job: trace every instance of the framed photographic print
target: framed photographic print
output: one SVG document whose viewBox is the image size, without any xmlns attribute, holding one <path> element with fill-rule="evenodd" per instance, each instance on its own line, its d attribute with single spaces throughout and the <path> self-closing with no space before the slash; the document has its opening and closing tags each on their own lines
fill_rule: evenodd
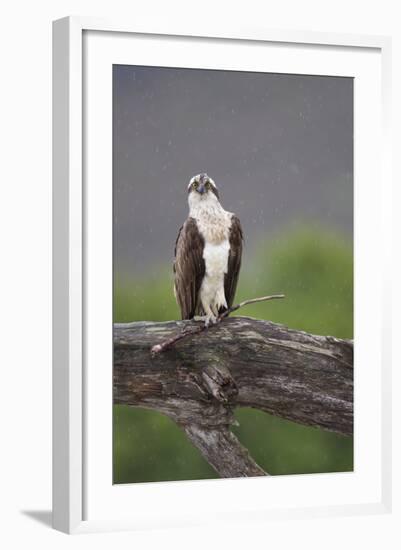
<svg viewBox="0 0 401 550">
<path fill-rule="evenodd" d="M 390 358 L 385 346 L 384 285 L 386 218 L 390 182 L 387 140 L 390 42 L 387 38 L 270 31 L 210 32 L 208 36 L 181 28 L 149 29 L 87 18 L 67 18 L 54 22 L 54 251 L 54 392 L 54 527 L 67 532 L 198 524 L 219 520 L 252 521 L 317 513 L 346 514 L 388 510 L 390 497 L 389 438 L 389 403 Z"/>
</svg>

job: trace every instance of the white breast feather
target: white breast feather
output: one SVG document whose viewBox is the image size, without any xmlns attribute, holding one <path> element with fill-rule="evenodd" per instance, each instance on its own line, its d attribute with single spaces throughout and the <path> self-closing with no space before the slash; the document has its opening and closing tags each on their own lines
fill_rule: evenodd
<svg viewBox="0 0 401 550">
<path fill-rule="evenodd" d="M 210 315 L 210 309 L 214 316 L 218 316 L 218 312 L 221 307 L 227 307 L 224 289 L 224 276 L 227 272 L 229 251 L 230 247 L 228 238 L 219 244 L 205 243 L 203 255 L 205 262 L 205 276 L 202 283 L 200 291 L 200 298 L 205 313 Z"/>
<path fill-rule="evenodd" d="M 224 276 L 227 272 L 230 246 L 229 241 L 229 232 L 231 224 L 232 213 L 225 211 L 219 203 L 212 198 L 211 201 L 204 201 L 199 204 L 191 205 L 190 216 L 196 219 L 198 228 L 204 239 L 205 243 L 203 254 L 205 265 L 205 276 L 202 282 L 200 290 L 200 300 L 206 316 L 213 316 L 217 317 L 219 309 L 227 306 L 224 290 Z"/>
</svg>

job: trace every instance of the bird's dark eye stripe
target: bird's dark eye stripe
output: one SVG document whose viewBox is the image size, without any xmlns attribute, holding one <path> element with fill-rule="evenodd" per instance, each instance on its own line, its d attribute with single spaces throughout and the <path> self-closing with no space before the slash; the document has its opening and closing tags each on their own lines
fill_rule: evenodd
<svg viewBox="0 0 401 550">
<path fill-rule="evenodd" d="M 190 182 L 188 186 L 188 193 L 192 190 L 197 190 L 202 183 L 203 186 L 205 190 L 213 192 L 216 196 L 218 198 L 219 198 L 219 194 L 213 180 L 202 177 L 201 181 L 193 179 Z"/>
</svg>

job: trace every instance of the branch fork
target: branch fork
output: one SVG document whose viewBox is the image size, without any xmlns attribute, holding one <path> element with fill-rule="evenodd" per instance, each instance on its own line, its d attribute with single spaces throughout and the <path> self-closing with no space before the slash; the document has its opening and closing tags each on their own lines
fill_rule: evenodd
<svg viewBox="0 0 401 550">
<path fill-rule="evenodd" d="M 353 434 L 353 341 L 310 334 L 267 321 L 237 316 L 224 319 L 224 331 L 195 326 L 193 321 L 179 322 L 185 328 L 177 336 L 177 322 L 115 324 L 114 329 L 114 350 L 113 389 L 114 403 L 156 410 L 168 416 L 179 425 L 221 477 L 237 477 L 267 475 L 229 429 L 235 421 L 233 412 L 236 407 L 251 407 L 297 423 L 349 435 Z M 169 353 L 156 352 L 151 359 L 149 350 L 156 340 L 162 351 L 170 349 Z M 204 332 L 200 343 L 195 347 L 189 335 Z M 176 341 L 181 341 L 180 346 L 173 347 Z M 234 307 L 239 309 L 244 303 Z"/>
<path fill-rule="evenodd" d="M 286 296 L 282 294 L 273 295 L 249 299 L 229 308 L 217 318 L 217 322 L 213 325 L 208 325 L 204 324 L 188 330 L 186 329 L 161 343 L 152 346 L 151 351 L 152 357 L 171 348 L 178 342 L 190 336 L 193 336 L 218 325 L 233 312 L 247 305 L 255 303 L 268 301 L 278 299 L 282 299 Z"/>
</svg>

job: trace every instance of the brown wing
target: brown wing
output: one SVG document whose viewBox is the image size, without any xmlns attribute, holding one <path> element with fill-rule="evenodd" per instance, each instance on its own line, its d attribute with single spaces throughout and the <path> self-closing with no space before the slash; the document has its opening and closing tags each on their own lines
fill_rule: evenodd
<svg viewBox="0 0 401 550">
<path fill-rule="evenodd" d="M 173 268 L 175 277 L 174 286 L 176 299 L 181 311 L 181 319 L 191 319 L 198 311 L 200 287 L 205 273 L 205 263 L 203 258 L 204 240 L 198 229 L 195 219 L 189 217 L 180 229 L 176 242 L 175 249 L 175 259 Z"/>
<path fill-rule="evenodd" d="M 237 216 L 233 215 L 232 217 L 229 238 L 230 247 L 227 272 L 225 276 L 225 281 L 224 285 L 225 289 L 225 296 L 228 307 L 232 307 L 234 299 L 239 275 L 241 263 L 243 240 L 243 234 L 240 222 Z"/>
</svg>

